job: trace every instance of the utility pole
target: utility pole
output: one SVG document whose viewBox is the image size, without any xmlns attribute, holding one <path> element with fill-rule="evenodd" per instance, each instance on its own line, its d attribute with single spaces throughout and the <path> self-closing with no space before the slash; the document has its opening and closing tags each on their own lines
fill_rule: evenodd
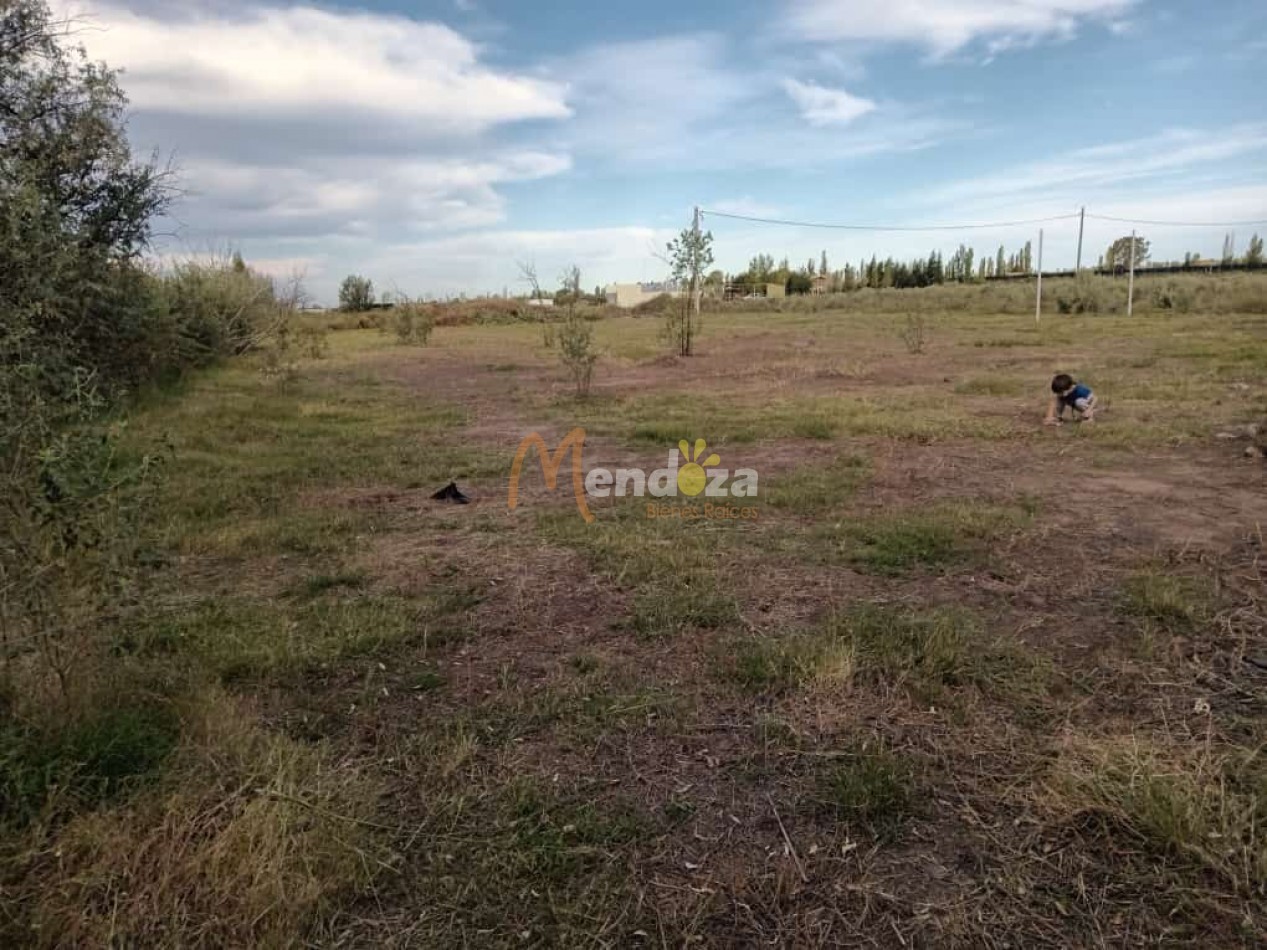
<svg viewBox="0 0 1267 950">
<path fill-rule="evenodd" d="M 694 239 L 694 245 L 692 257 L 692 307 L 693 313 L 691 326 L 687 328 L 688 340 L 693 336 L 700 324 L 702 296 L 702 268 L 700 254 L 701 224 L 701 212 L 698 204 L 694 209 L 693 231 Z"/>
<path fill-rule="evenodd" d="M 1042 300 L 1042 267 L 1043 245 L 1043 231 L 1040 227 L 1038 239 L 1037 284 L 1035 319 L 1037 325 L 1040 321 L 1041 308 Z"/>
<path fill-rule="evenodd" d="M 1133 309 L 1133 291 L 1135 256 L 1136 234 L 1134 228 L 1131 233 L 1131 239 L 1129 255 L 1128 299 L 1127 304 L 1127 316 L 1131 317 Z"/>
<path fill-rule="evenodd" d="M 1079 232 L 1077 246 L 1075 276 L 1080 275 L 1083 241 L 1083 235 L 1085 216 L 1085 205 L 1080 210 Z"/>
</svg>

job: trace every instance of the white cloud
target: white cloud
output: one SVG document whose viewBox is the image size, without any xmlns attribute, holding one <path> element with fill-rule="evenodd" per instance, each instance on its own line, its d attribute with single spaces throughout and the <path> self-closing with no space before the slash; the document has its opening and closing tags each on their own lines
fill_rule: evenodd
<svg viewBox="0 0 1267 950">
<path fill-rule="evenodd" d="M 1176 129 L 1130 141 L 1107 143 L 1074 150 L 1054 158 L 1030 163 L 1016 169 L 992 173 L 947 184 L 928 193 L 928 198 L 939 203 L 970 205 L 988 201 L 1014 204 L 1039 197 L 1046 199 L 1064 195 L 1077 205 L 1112 187 L 1217 169 L 1218 164 L 1267 150 L 1267 125 L 1246 124 L 1216 129 Z"/>
<path fill-rule="evenodd" d="M 803 117 L 813 126 L 845 125 L 874 110 L 877 106 L 870 100 L 855 96 L 843 90 L 825 87 L 811 82 L 802 82 L 788 77 L 782 84 L 785 91 L 798 107 Z"/>
<path fill-rule="evenodd" d="M 717 120 L 758 94 L 760 86 L 749 70 L 737 69 L 722 38 L 714 35 L 671 35 L 650 40 L 601 44 L 552 64 L 551 71 L 566 83 L 577 116 L 565 133 L 570 144 L 594 156 L 621 162 L 660 163 L 696 148 L 691 140 L 703 125 Z"/>
<path fill-rule="evenodd" d="M 480 63 L 478 47 L 445 25 L 383 14 L 326 10 L 308 6 L 255 6 L 158 16 L 135 11 L 120 3 L 61 0 L 58 12 L 78 17 L 86 26 L 81 38 L 92 55 L 126 71 L 125 86 L 136 108 L 208 115 L 319 111 L 328 117 L 347 112 L 367 112 L 388 119 L 437 125 L 454 131 L 475 132 L 503 123 L 534 119 L 559 119 L 570 115 L 561 84 L 494 69 Z"/>
<path fill-rule="evenodd" d="M 936 56 L 946 56 L 980 39 L 987 42 L 993 52 L 1050 38 L 1065 38 L 1073 34 L 1081 23 L 1096 20 L 1116 22 L 1137 0 L 792 0 L 787 27 L 799 38 L 827 43 L 851 40 L 902 43 L 923 46 Z"/>
<path fill-rule="evenodd" d="M 405 230 L 421 231 L 490 226 L 504 218 L 503 199 L 494 186 L 510 182 L 534 180 L 566 172 L 572 165 L 567 155 L 522 151 L 487 158 L 457 159 L 406 159 L 377 157 L 315 157 L 285 168 L 207 159 L 187 164 L 182 171 L 194 188 L 190 200 L 207 206 L 200 224 L 233 236 L 304 233 L 370 233 L 387 223 Z"/>
<path fill-rule="evenodd" d="M 507 216 L 501 186 L 558 175 L 571 169 L 571 156 L 561 149 L 504 144 L 503 128 L 527 120 L 562 120 L 571 114 L 561 82 L 485 65 L 481 48 L 447 26 L 392 15 L 237 2 L 207 6 L 178 2 L 161 5 L 145 0 L 60 0 L 58 13 L 79 18 L 79 39 L 93 56 L 123 70 L 121 82 L 132 103 L 131 134 L 142 152 L 154 145 L 175 158 L 186 195 L 173 211 L 175 239 L 194 244 L 357 235 L 391 241 L 419 232 L 494 226 Z"/>
</svg>

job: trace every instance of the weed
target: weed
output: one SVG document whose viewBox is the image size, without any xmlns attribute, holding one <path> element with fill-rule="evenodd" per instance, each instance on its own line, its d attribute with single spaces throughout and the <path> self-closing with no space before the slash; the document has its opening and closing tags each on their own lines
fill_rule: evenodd
<svg viewBox="0 0 1267 950">
<path fill-rule="evenodd" d="M 1260 756 L 1208 745 L 1186 749 L 1161 745 L 1138 737 L 1084 739 L 1068 747 L 1053 767 L 1052 788 L 1066 813 L 1091 811 L 1106 816 L 1120 828 L 1156 849 L 1217 873 L 1239 891 L 1262 894 L 1267 875 L 1267 771 Z"/>
<path fill-rule="evenodd" d="M 331 591 L 342 589 L 354 590 L 364 587 L 368 580 L 367 574 L 362 570 L 349 570 L 328 574 L 319 574 L 311 575 L 304 579 L 297 591 L 302 595 L 308 597 L 316 597 Z"/>
<path fill-rule="evenodd" d="M 684 581 L 666 586 L 649 583 L 635 595 L 630 626 L 640 637 L 649 638 L 673 636 L 692 628 L 719 628 L 738 621 L 740 614 L 735 600 L 720 593 L 706 580 L 692 582 Z"/>
<path fill-rule="evenodd" d="M 924 315 L 920 313 L 907 314 L 905 322 L 899 333 L 900 337 L 909 353 L 914 355 L 923 353 L 927 345 L 929 337 L 929 329 L 927 321 Z"/>
<path fill-rule="evenodd" d="M 1155 571 L 1140 572 L 1127 579 L 1123 589 L 1121 608 L 1123 612 L 1174 633 L 1189 632 L 1201 623 L 1211 609 L 1211 596 L 1208 586 L 1194 578 L 1171 575 Z"/>
<path fill-rule="evenodd" d="M 820 780 L 820 794 L 825 804 L 838 820 L 859 822 L 874 834 L 883 836 L 893 833 L 914 810 L 916 785 L 914 767 L 905 757 L 879 742 L 857 744 L 849 749 L 826 770 Z"/>
<path fill-rule="evenodd" d="M 0 728 L 0 825 L 22 827 L 46 811 L 56 798 L 56 811 L 91 808 L 120 797 L 157 771 L 175 745 L 179 725 L 170 709 L 157 705 L 124 705 L 90 708 L 85 715 L 63 724 L 52 724 L 39 728 L 13 721 Z"/>
</svg>

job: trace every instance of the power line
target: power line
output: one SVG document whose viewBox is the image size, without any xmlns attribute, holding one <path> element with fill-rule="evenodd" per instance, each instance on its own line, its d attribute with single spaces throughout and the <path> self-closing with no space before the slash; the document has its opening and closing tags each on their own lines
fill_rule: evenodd
<svg viewBox="0 0 1267 950">
<path fill-rule="evenodd" d="M 812 222 L 754 216 L 705 209 L 701 209 L 701 215 L 749 222 L 802 228 L 878 232 L 924 232 L 992 229 L 1041 224 L 1078 218 L 1079 213 L 1020 220 L 954 225 L 929 225 L 895 226 Z M 1229 228 L 1267 226 L 1267 220 L 1258 220 L 1214 222 L 1176 221 L 1137 219 L 1102 215 L 1086 212 L 1086 218 L 1110 222 L 1165 227 Z"/>
<path fill-rule="evenodd" d="M 1023 220 L 955 225 L 901 226 L 843 224 L 808 222 L 752 216 L 701 209 L 701 214 L 716 217 L 758 223 L 807 228 L 878 232 L 912 232 L 953 231 L 1001 228 L 1038 224 L 1070 219 L 1079 217 L 1078 213 Z"/>
<path fill-rule="evenodd" d="M 1164 227 L 1197 227 L 1220 228 L 1250 227 L 1267 225 L 1267 220 L 1222 222 L 1163 221 L 1157 220 L 1134 219 L 1101 215 L 1088 213 L 1086 217 L 1104 221 Z"/>
</svg>

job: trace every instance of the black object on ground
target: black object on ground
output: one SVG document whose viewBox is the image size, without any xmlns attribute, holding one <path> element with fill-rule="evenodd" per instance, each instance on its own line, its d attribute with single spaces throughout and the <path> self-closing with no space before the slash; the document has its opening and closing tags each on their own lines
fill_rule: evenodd
<svg viewBox="0 0 1267 950">
<path fill-rule="evenodd" d="M 435 500 L 446 501 L 450 501 L 457 504 L 468 504 L 471 500 L 459 490 L 455 482 L 450 482 L 448 485 L 433 494 L 431 498 Z"/>
</svg>

